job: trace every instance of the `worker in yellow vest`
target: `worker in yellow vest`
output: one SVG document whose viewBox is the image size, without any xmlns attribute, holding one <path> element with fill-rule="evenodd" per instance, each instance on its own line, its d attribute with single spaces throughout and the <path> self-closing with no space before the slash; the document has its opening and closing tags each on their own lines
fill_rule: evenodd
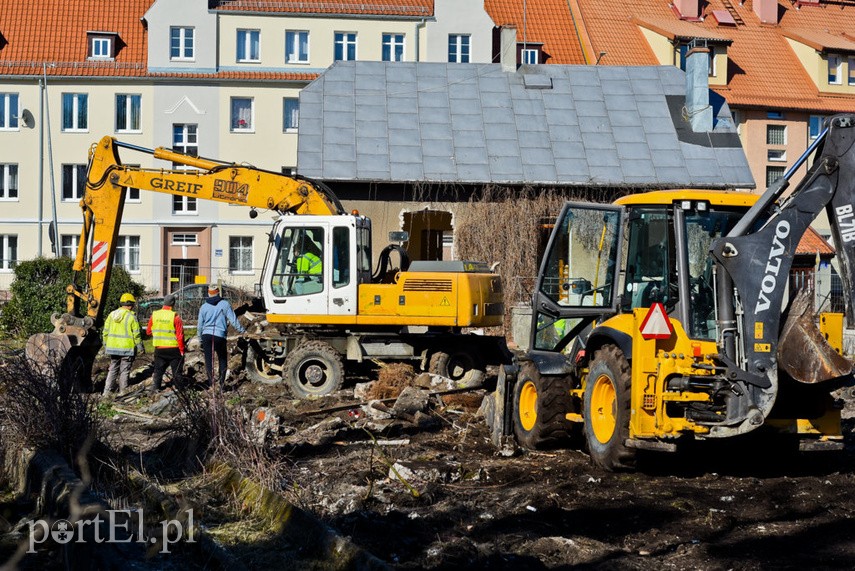
<svg viewBox="0 0 855 571">
<path fill-rule="evenodd" d="M 106 354 L 110 357 L 110 363 L 103 393 L 105 397 L 110 393 L 117 376 L 120 393 L 126 390 L 132 364 L 137 353 L 144 354 L 145 350 L 142 341 L 140 327 L 133 309 L 136 302 L 134 296 L 130 293 L 123 293 L 120 299 L 120 307 L 109 314 L 105 321 L 102 333 L 102 339 Z"/>
<path fill-rule="evenodd" d="M 299 252 L 295 243 L 295 250 L 297 254 L 296 261 L 296 279 L 294 287 L 295 293 L 298 295 L 317 293 L 323 290 L 322 277 L 323 272 L 322 259 L 316 246 L 311 242 L 307 240 L 304 246 L 306 248 L 304 252 Z"/>
<path fill-rule="evenodd" d="M 152 392 L 160 392 L 163 375 L 167 367 L 171 368 L 173 383 L 178 388 L 183 388 L 183 358 L 185 347 L 182 318 L 173 309 L 175 297 L 172 293 L 165 296 L 162 308 L 153 312 L 147 326 L 147 333 L 152 336 L 154 348 L 154 360 L 152 380 Z"/>
</svg>

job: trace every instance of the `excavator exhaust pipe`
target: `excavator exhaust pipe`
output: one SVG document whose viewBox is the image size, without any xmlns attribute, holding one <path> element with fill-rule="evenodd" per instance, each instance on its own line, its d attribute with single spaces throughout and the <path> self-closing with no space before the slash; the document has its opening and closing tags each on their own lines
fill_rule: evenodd
<svg viewBox="0 0 855 571">
<path fill-rule="evenodd" d="M 814 384 L 841 379 L 853 375 L 853 363 L 838 353 L 828 342 L 815 324 L 812 299 L 813 299 L 813 287 L 804 287 L 798 293 L 792 303 L 780 337 L 778 349 L 778 364 L 792 379 L 805 384 Z"/>
</svg>

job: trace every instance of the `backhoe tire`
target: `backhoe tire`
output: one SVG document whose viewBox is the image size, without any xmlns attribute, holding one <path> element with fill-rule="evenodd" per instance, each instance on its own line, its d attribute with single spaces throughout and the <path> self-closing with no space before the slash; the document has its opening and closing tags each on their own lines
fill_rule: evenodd
<svg viewBox="0 0 855 571">
<path fill-rule="evenodd" d="M 245 361 L 245 369 L 248 377 L 253 382 L 270 385 L 277 385 L 282 383 L 282 377 L 281 372 L 272 368 L 262 352 L 250 343 L 247 349 Z"/>
<path fill-rule="evenodd" d="M 341 355 L 327 343 L 320 341 L 308 341 L 299 345 L 286 357 L 283 368 L 283 374 L 293 395 L 298 398 L 327 395 L 339 389 L 344 381 L 344 368 Z"/>
<path fill-rule="evenodd" d="M 514 433 L 520 446 L 530 449 L 554 448 L 570 444 L 579 430 L 576 424 L 566 419 L 566 413 L 575 412 L 572 398 L 569 392 L 570 386 L 560 377 L 542 377 L 533 362 L 523 362 L 514 387 L 513 404 L 513 423 Z"/>
<path fill-rule="evenodd" d="M 471 388 L 480 386 L 483 382 L 486 374 L 486 367 L 481 357 L 467 350 L 461 350 L 452 352 L 438 351 L 431 355 L 428 372 L 452 379 L 458 388 Z"/>
<path fill-rule="evenodd" d="M 630 366 L 622 351 L 616 345 L 608 344 L 597 350 L 590 364 L 586 387 L 583 400 L 585 437 L 588 450 L 593 463 L 609 471 L 623 471 L 635 469 L 636 450 L 626 447 L 626 441 L 629 437 L 631 381 Z"/>
</svg>

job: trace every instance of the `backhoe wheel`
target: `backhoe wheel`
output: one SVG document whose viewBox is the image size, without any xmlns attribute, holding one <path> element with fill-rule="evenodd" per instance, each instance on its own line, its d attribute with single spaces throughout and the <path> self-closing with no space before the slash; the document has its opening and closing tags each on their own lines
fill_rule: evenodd
<svg viewBox="0 0 855 571">
<path fill-rule="evenodd" d="M 526 448 L 533 449 L 552 448 L 569 443 L 577 430 L 573 423 L 567 420 L 565 415 L 570 412 L 575 412 L 569 390 L 571 386 L 560 377 L 542 377 L 533 362 L 524 362 L 521 367 L 514 389 L 514 408 L 513 415 L 514 433 L 519 444 Z"/>
<path fill-rule="evenodd" d="M 286 357 L 283 368 L 283 375 L 286 379 L 292 393 L 299 398 L 327 395 L 339 389 L 344 381 L 344 369 L 341 357 L 338 352 L 326 343 L 319 341 L 309 341 L 299 345 Z"/>
<path fill-rule="evenodd" d="M 245 367 L 246 372 L 251 381 L 264 384 L 273 385 L 281 384 L 282 380 L 281 372 L 272 368 L 262 352 L 251 343 L 250 343 L 247 349 Z"/>
<path fill-rule="evenodd" d="M 621 350 L 614 345 L 608 344 L 596 351 L 590 365 L 584 398 L 584 422 L 586 442 L 591 458 L 596 465 L 611 471 L 630 470 L 635 467 L 635 450 L 627 447 L 625 443 L 629 436 L 631 382 L 630 365 Z"/>
<path fill-rule="evenodd" d="M 468 388 L 480 386 L 484 381 L 486 370 L 483 360 L 477 355 L 465 349 L 451 352 L 438 351 L 432 354 L 429 365 L 429 372 L 452 379 L 458 388 Z"/>
</svg>

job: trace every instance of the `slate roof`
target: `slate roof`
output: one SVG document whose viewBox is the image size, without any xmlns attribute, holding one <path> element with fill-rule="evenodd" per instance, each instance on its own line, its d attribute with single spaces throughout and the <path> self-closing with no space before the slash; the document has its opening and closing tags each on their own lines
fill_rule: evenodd
<svg viewBox="0 0 855 571">
<path fill-rule="evenodd" d="M 685 96 L 685 74 L 672 66 L 629 67 L 540 65 L 522 67 L 518 72 L 502 72 L 500 64 L 389 63 L 339 61 L 301 92 L 298 156 L 299 174 L 328 181 L 363 181 L 528 184 L 654 188 L 713 188 L 754 187 L 754 182 L 738 138 L 734 132 L 692 134 L 680 116 Z"/>
</svg>

